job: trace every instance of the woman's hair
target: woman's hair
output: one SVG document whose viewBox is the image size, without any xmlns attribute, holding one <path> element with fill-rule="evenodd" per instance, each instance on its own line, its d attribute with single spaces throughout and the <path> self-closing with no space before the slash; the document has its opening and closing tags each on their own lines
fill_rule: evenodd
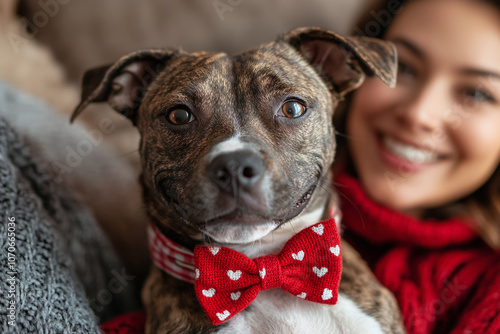
<svg viewBox="0 0 500 334">
<path fill-rule="evenodd" d="M 488 244 L 494 249 L 500 250 L 500 163 L 487 182 L 470 195 L 444 206 L 427 210 L 422 217 L 442 220 L 452 217 L 458 217 L 469 218 L 465 221 L 472 220 L 471 225 L 482 238 Z M 383 38 L 387 29 L 396 15 L 405 10 L 405 6 L 413 0 L 378 0 L 373 2 L 362 15 L 353 29 L 354 35 L 378 38 Z M 338 155 L 338 160 L 347 162 L 347 167 L 350 172 L 355 174 L 347 147 L 346 126 L 348 109 L 351 96 L 348 96 L 343 104 L 337 109 L 334 120 L 337 131 Z M 495 5 L 500 11 L 500 0 L 474 0 L 483 1 Z"/>
</svg>

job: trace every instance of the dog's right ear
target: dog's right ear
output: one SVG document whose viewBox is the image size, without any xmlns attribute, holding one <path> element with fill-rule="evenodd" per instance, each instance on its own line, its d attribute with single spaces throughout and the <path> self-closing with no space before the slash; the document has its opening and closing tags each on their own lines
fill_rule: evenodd
<svg viewBox="0 0 500 334">
<path fill-rule="evenodd" d="M 113 64 L 89 70 L 85 73 L 82 84 L 82 94 L 81 101 L 74 111 L 71 117 L 71 123 L 90 103 L 107 101 L 113 109 L 129 118 L 135 124 L 137 111 L 140 105 L 143 96 L 147 88 L 152 81 L 160 72 L 164 68 L 166 64 L 178 51 L 162 49 L 137 51 L 123 57 Z"/>
<path fill-rule="evenodd" d="M 330 31 L 318 28 L 297 28 L 280 38 L 293 47 L 322 74 L 326 74 L 330 79 L 333 86 L 333 91 L 339 99 L 359 87 L 365 79 L 366 75 L 374 75 L 378 77 L 385 83 L 391 87 L 396 86 L 397 64 L 397 57 L 395 45 L 386 41 L 365 37 L 344 37 Z"/>
</svg>

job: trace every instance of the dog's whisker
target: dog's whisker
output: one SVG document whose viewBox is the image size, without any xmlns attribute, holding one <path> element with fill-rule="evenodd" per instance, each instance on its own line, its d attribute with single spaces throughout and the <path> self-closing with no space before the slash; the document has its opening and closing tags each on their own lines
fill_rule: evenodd
<svg viewBox="0 0 500 334">
<path fill-rule="evenodd" d="M 206 235 L 204 234 L 203 233 L 204 243 L 209 245 L 213 245 L 213 240 Z"/>
<path fill-rule="evenodd" d="M 294 234 L 298 233 L 297 232 L 293 223 L 291 222 L 290 221 L 290 225 L 292 229 Z"/>
<path fill-rule="evenodd" d="M 352 136 L 349 136 L 348 134 L 335 130 L 335 135 L 348 139 L 352 139 Z"/>
<path fill-rule="evenodd" d="M 335 189 L 332 187 L 334 186 L 329 183 L 331 182 L 326 182 L 318 185 L 320 188 L 326 191 L 331 195 L 331 194 L 336 193 Z"/>
</svg>

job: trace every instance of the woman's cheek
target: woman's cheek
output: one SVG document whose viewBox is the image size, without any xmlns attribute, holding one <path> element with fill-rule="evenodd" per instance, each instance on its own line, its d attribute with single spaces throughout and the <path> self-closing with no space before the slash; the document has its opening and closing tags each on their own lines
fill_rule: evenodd
<svg viewBox="0 0 500 334">
<path fill-rule="evenodd" d="M 363 85 L 354 94 L 353 100 L 357 108 L 359 108 L 362 113 L 368 114 L 377 113 L 382 110 L 390 104 L 394 99 L 397 92 L 397 88 L 395 89 L 389 87 L 383 83 L 377 78 L 368 78 Z"/>
</svg>

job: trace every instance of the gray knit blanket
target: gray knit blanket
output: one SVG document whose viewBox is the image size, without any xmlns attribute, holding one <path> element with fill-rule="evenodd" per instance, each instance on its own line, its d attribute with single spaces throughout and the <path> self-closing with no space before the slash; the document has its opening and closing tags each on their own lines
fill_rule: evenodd
<svg viewBox="0 0 500 334">
<path fill-rule="evenodd" d="M 39 102 L 13 89 L 0 81 L 0 285 L 0 333 L 100 333 L 98 323 L 114 315 L 139 307 L 135 298 L 137 291 L 132 277 L 127 273 L 108 243 L 88 208 L 84 207 L 62 183 L 58 182 L 48 163 L 32 145 L 37 139 L 19 133 L 3 114 L 17 112 L 24 108 L 48 108 Z"/>
</svg>

